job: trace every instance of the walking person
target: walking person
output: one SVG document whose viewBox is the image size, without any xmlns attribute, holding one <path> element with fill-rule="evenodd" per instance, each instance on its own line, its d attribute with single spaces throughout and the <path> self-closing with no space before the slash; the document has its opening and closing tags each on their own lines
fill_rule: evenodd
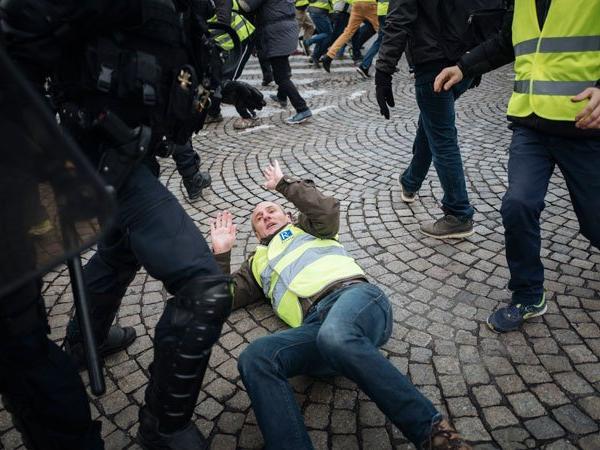
<svg viewBox="0 0 600 450">
<path fill-rule="evenodd" d="M 326 55 L 322 57 L 320 61 L 327 72 L 330 72 L 331 63 L 336 56 L 338 52 L 354 35 L 364 21 L 367 20 L 371 24 L 375 31 L 379 31 L 379 25 L 377 17 L 377 7 L 376 0 L 353 0 L 349 21 L 344 31 L 329 48 Z"/>
<path fill-rule="evenodd" d="M 413 158 L 398 180 L 401 187 L 401 199 L 408 204 L 414 202 L 432 163 L 438 175 L 443 192 L 442 205 L 443 217 L 433 222 L 422 223 L 419 230 L 426 235 L 437 239 L 452 238 L 464 238 L 473 234 L 473 221 L 474 209 L 469 202 L 455 123 L 455 102 L 472 84 L 472 78 L 466 78 L 449 90 L 442 93 L 433 93 L 433 81 L 440 70 L 452 64 L 447 49 L 440 44 L 439 12 L 438 3 L 421 0 L 403 0 L 392 3 L 387 15 L 375 73 L 376 95 L 381 114 L 388 120 L 390 116 L 388 105 L 394 107 L 392 76 L 404 51 L 408 50 L 415 75 L 415 94 L 420 113 L 412 152 Z"/>
<path fill-rule="evenodd" d="M 511 304 L 497 310 L 487 318 L 488 327 L 497 332 L 507 332 L 519 329 L 525 320 L 544 314 L 547 310 L 544 282 L 544 269 L 540 254 L 541 248 L 540 219 L 549 182 L 556 166 L 561 168 L 582 233 L 596 249 L 600 249 L 600 62 L 600 2 L 584 0 L 516 0 L 512 20 L 506 20 L 501 33 L 462 56 L 457 65 L 444 69 L 436 78 L 434 88 L 436 92 L 446 92 L 461 83 L 463 79 L 479 75 L 515 61 L 515 82 L 507 113 L 513 135 L 509 150 L 508 175 L 508 189 L 502 201 L 501 213 L 505 232 L 506 256 L 510 275 L 509 288 L 512 292 Z"/>
<path fill-rule="evenodd" d="M 299 31 L 298 24 L 295 18 L 295 7 L 292 0 L 239 0 L 240 7 L 246 12 L 256 14 L 256 25 L 261 52 L 268 61 L 272 69 L 274 80 L 278 87 L 275 100 L 282 106 L 286 106 L 288 98 L 295 110 L 295 114 L 285 121 L 289 124 L 300 124 L 312 117 L 312 113 L 291 78 L 292 73 L 289 61 L 289 57 L 297 47 Z"/>
<path fill-rule="evenodd" d="M 379 29 L 377 37 L 367 51 L 363 59 L 356 69 L 360 76 L 365 79 L 370 78 L 369 71 L 374 58 L 378 53 L 383 37 L 383 29 L 389 5 L 389 0 L 377 0 L 377 13 L 379 24 Z"/>
<path fill-rule="evenodd" d="M 310 38 L 303 41 L 302 47 L 308 49 L 314 44 L 315 46 L 312 55 L 311 60 L 314 65 L 318 66 L 320 57 L 326 52 L 331 40 L 333 29 L 331 18 L 332 6 L 331 0 L 309 0 L 309 5 L 307 10 L 316 29 L 316 33 Z"/>
</svg>

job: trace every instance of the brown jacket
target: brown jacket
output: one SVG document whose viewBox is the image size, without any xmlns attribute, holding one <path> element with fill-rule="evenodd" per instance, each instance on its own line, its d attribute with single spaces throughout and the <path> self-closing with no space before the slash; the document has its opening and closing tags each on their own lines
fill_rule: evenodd
<svg viewBox="0 0 600 450">
<path fill-rule="evenodd" d="M 307 232 L 319 238 L 328 239 L 335 237 L 338 233 L 340 212 L 338 199 L 324 195 L 318 191 L 313 181 L 309 180 L 294 180 L 285 176 L 278 184 L 275 189 L 295 205 L 299 212 L 295 225 Z M 233 308 L 236 309 L 247 305 L 261 299 L 266 300 L 264 293 L 253 276 L 251 268 L 252 254 L 233 275 L 234 289 L 234 297 Z M 214 255 L 224 273 L 230 273 L 230 252 Z M 265 246 L 278 231 L 271 236 L 260 242 Z"/>
</svg>

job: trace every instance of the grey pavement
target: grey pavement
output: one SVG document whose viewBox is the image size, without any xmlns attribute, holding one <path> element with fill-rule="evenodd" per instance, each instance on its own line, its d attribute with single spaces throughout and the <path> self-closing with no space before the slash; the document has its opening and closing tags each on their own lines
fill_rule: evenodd
<svg viewBox="0 0 600 450">
<path fill-rule="evenodd" d="M 181 181 L 171 160 L 162 160 L 162 180 L 173 191 L 204 233 L 208 232 L 208 220 L 219 210 L 228 209 L 235 215 L 239 230 L 233 261 L 236 268 L 256 243 L 247 220 L 255 202 L 277 197 L 261 188 L 261 169 L 271 159 L 278 159 L 288 174 L 315 179 L 319 188 L 341 200 L 341 240 L 374 282 L 383 287 L 393 303 L 395 328 L 382 352 L 426 394 L 479 449 L 600 449 L 600 256 L 579 233 L 564 180 L 557 174 L 552 178 L 542 218 L 544 260 L 549 303 L 547 315 L 530 321 L 521 331 L 498 336 L 487 329 L 485 319 L 494 309 L 510 299 L 499 207 L 507 186 L 506 163 L 510 135 L 504 113 L 513 75 L 508 66 L 484 77 L 483 85 L 466 93 L 457 104 L 457 122 L 469 193 L 476 210 L 476 234 L 464 241 L 438 241 L 419 234 L 419 222 L 439 217 L 442 192 L 433 168 L 414 205 L 401 203 L 397 175 L 409 163 L 418 114 L 411 77 L 404 63 L 395 78 L 396 105 L 388 122 L 377 113 L 372 80 L 362 81 L 347 61 L 334 61 L 331 75 L 308 66 L 305 57 L 293 57 L 294 78 L 315 114 L 309 123 L 289 127 L 283 120 L 292 114 L 271 104 L 261 112 L 262 126 L 240 132 L 233 129 L 235 110 L 224 108 L 225 123 L 207 126 L 193 141 L 214 181 L 201 199 L 192 203 L 185 198 Z M 261 448 L 262 438 L 235 363 L 249 342 L 284 327 L 266 304 L 256 304 L 232 314 L 213 353 L 195 416 L 196 423 L 212 441 L 212 449 Z M 137 328 L 138 339 L 127 351 L 107 359 L 107 395 L 92 400 L 93 415 L 101 419 L 107 449 L 136 448 L 137 410 L 142 400 L 152 353 L 151 337 L 167 296 L 162 284 L 141 271 L 128 290 L 117 321 Z M 291 380 L 316 449 L 408 449 L 413 448 L 362 392 L 349 380 L 300 377 Z M 46 275 L 44 288 L 53 340 L 62 340 L 73 302 L 67 271 L 63 266 Z M 0 448 L 24 448 L 7 413 L 0 408 Z M 243 78 L 259 87 L 261 78 L 257 62 L 252 59 Z M 266 87 L 262 92 L 273 93 L 275 87 Z"/>
</svg>

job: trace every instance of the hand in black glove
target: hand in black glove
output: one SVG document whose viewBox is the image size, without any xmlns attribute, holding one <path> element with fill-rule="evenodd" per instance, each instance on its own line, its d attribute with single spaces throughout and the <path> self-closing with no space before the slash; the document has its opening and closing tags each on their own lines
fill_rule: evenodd
<svg viewBox="0 0 600 450">
<path fill-rule="evenodd" d="M 380 114 L 389 120 L 390 114 L 388 106 L 393 107 L 395 106 L 392 87 L 392 75 L 376 69 L 375 79 L 376 91 L 376 96 L 377 102 L 380 108 Z"/>
<path fill-rule="evenodd" d="M 261 92 L 257 89 L 244 82 L 234 81 L 226 81 L 222 87 L 222 101 L 225 103 L 234 105 L 241 117 L 246 118 L 251 118 L 256 116 L 255 110 L 259 110 L 266 105 L 266 103 Z"/>
</svg>

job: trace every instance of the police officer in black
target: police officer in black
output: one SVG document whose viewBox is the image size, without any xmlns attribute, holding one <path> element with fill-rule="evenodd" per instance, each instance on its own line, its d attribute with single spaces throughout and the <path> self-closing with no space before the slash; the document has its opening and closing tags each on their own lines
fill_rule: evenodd
<svg viewBox="0 0 600 450">
<path fill-rule="evenodd" d="M 203 79 L 218 76 L 218 59 L 207 49 L 206 34 L 194 11 L 194 0 L 1 0 L 2 27 L 10 54 L 36 85 L 41 86 L 48 75 L 52 77 L 53 97 L 63 126 L 69 131 L 109 183 L 115 187 L 118 205 L 117 223 L 99 243 L 97 251 L 86 265 L 84 275 L 91 299 L 93 328 L 101 355 L 106 355 L 125 348 L 135 340 L 135 329 L 112 325 L 127 287 L 142 265 L 152 277 L 162 281 L 171 296 L 155 329 L 153 359 L 144 405 L 140 411 L 139 442 L 146 449 L 200 449 L 206 446 L 205 440 L 191 419 L 211 350 L 231 309 L 230 279 L 221 273 L 202 235 L 176 199 L 158 179 L 159 169 L 156 154 L 173 145 L 184 145 L 202 124 L 209 94 Z M 243 83 L 228 81 L 222 87 L 223 102 L 235 104 L 238 109 L 260 109 L 265 103 L 259 91 Z M 77 324 L 75 320 L 67 327 L 66 348 L 78 360 L 82 359 L 82 338 Z"/>
</svg>

